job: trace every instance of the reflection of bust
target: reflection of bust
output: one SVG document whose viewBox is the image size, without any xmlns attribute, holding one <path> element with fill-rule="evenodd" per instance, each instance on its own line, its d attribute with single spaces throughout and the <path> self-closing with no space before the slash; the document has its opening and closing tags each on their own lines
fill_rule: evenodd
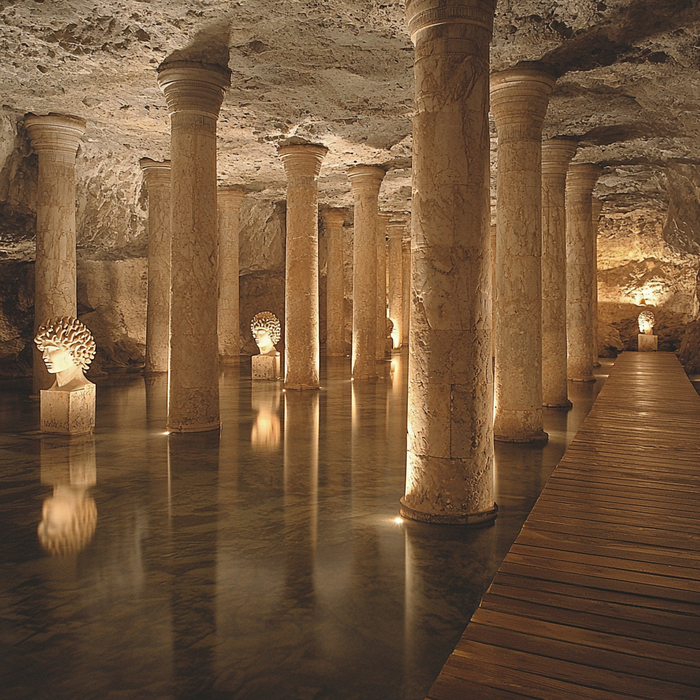
<svg viewBox="0 0 700 700">
<path fill-rule="evenodd" d="M 43 355 L 43 359 L 49 373 L 56 375 L 55 380 L 49 391 L 77 391 L 91 384 L 84 376 L 83 371 L 87 369 L 95 354 L 95 342 L 89 330 L 78 320 L 72 317 L 67 316 L 52 319 L 40 327 L 34 340 Z"/>
<path fill-rule="evenodd" d="M 66 485 L 55 485 L 53 496 L 46 499 L 43 505 L 43 518 L 38 528 L 38 534 L 40 542 L 45 551 L 51 555 L 67 555 L 81 551 L 91 539 L 95 531 L 97 516 L 97 511 L 94 499 L 87 496 L 85 487 Z"/>
<path fill-rule="evenodd" d="M 270 312 L 265 311 L 257 314 L 251 321 L 251 330 L 256 343 L 258 345 L 261 355 L 279 356 L 279 352 L 274 347 L 277 342 L 279 342 L 281 335 L 280 323 L 276 316 Z"/>
<path fill-rule="evenodd" d="M 653 312 L 648 309 L 644 309 L 638 316 L 638 325 L 640 333 L 649 335 L 653 334 L 653 328 L 655 324 L 655 318 Z"/>
</svg>

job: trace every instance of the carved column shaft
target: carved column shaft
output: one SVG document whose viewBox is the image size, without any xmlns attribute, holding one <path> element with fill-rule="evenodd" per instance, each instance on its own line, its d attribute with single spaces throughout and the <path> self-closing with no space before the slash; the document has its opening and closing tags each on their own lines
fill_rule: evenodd
<svg viewBox="0 0 700 700">
<path fill-rule="evenodd" d="M 170 207 L 171 165 L 170 161 L 157 162 L 145 157 L 140 162 L 148 192 L 148 283 L 145 370 L 146 373 L 168 372 L 170 336 L 170 284 L 171 280 L 170 219 Z"/>
<path fill-rule="evenodd" d="M 38 155 L 39 165 L 37 196 L 34 332 L 50 318 L 77 315 L 76 266 L 76 188 L 75 167 L 76 155 L 86 127 L 85 121 L 77 117 L 51 114 L 45 116 L 27 115 L 25 123 L 33 148 Z M 35 394 L 50 387 L 54 380 L 47 371 L 40 352 L 34 346 L 33 355 L 33 390 Z"/>
<path fill-rule="evenodd" d="M 593 374 L 593 272 L 595 246 L 592 223 L 592 193 L 601 171 L 600 167 L 590 164 L 574 164 L 569 167 L 566 183 L 567 246 L 567 334 L 568 378 L 573 381 L 595 381 Z"/>
<path fill-rule="evenodd" d="M 569 164 L 575 153 L 577 146 L 575 141 L 564 139 L 551 139 L 543 143 L 542 152 L 542 398 L 544 406 L 557 407 L 571 407 L 567 391 L 566 303 L 566 222 L 565 191 L 566 175 Z"/>
<path fill-rule="evenodd" d="M 239 251 L 240 209 L 246 194 L 240 187 L 221 187 L 218 191 L 219 270 L 218 333 L 219 356 L 224 364 L 237 364 L 240 360 L 240 326 L 239 311 L 240 307 L 239 270 Z"/>
<path fill-rule="evenodd" d="M 593 363 L 594 367 L 600 366 L 599 359 L 598 309 L 598 229 L 600 216 L 602 209 L 602 201 L 594 196 L 592 199 L 592 233 L 594 245 L 593 258 L 593 302 Z"/>
<path fill-rule="evenodd" d="M 377 381 L 376 361 L 377 333 L 377 227 L 378 194 L 385 174 L 383 169 L 373 166 L 358 165 L 348 169 L 348 176 L 354 197 L 353 289 L 353 317 L 352 372 L 353 380 Z"/>
<path fill-rule="evenodd" d="M 410 329 L 411 289 L 412 274 L 411 259 L 411 243 L 410 238 L 404 238 L 401 243 L 402 267 L 402 319 L 403 323 L 402 334 L 402 345 L 408 347 L 409 343 Z M 410 235 L 410 225 L 408 234 Z"/>
<path fill-rule="evenodd" d="M 548 103 L 555 81 L 552 75 L 534 65 L 505 70 L 491 77 L 491 107 L 498 133 L 497 170 L 497 245 L 496 249 L 495 350 L 496 392 L 494 431 L 496 440 L 519 442 L 547 441 L 547 435 L 543 430 L 542 402 L 541 275 L 541 130 Z"/>
<path fill-rule="evenodd" d="M 414 119 L 412 221 L 412 289 L 409 354 L 408 422 L 406 492 L 400 503 L 403 516 L 423 521 L 468 524 L 490 520 L 497 514 L 493 494 L 493 385 L 491 375 L 491 254 L 489 236 L 489 141 L 488 110 L 489 46 L 492 30 L 495 2 L 480 0 L 409 0 L 407 7 L 408 26 L 415 46 L 416 113 Z"/>
<path fill-rule="evenodd" d="M 401 348 L 403 341 L 403 275 L 402 238 L 406 227 L 403 222 L 390 222 L 387 228 L 388 240 L 388 271 L 389 289 L 388 293 L 389 303 L 389 317 L 393 323 L 392 340 L 393 349 L 397 350 Z"/>
<path fill-rule="evenodd" d="M 345 218 L 345 209 L 330 209 L 323 212 L 322 217 L 326 231 L 328 243 L 327 254 L 326 311 L 326 356 L 345 356 L 344 290 L 343 241 L 343 226 Z"/>
<path fill-rule="evenodd" d="M 171 432 L 200 432 L 219 429 L 218 345 L 217 324 L 218 290 L 218 250 L 216 160 L 216 123 L 225 92 L 230 83 L 230 71 L 223 67 L 198 63 L 174 62 L 160 67 L 157 80 L 165 96 L 171 120 L 171 336 L 167 427 Z"/>
<path fill-rule="evenodd" d="M 377 295 L 376 299 L 377 305 L 377 335 L 376 360 L 384 360 L 386 353 L 386 329 L 387 307 L 387 245 L 386 240 L 387 228 L 391 215 L 379 212 L 377 222 Z"/>
<path fill-rule="evenodd" d="M 285 297 L 285 387 L 291 389 L 309 389 L 319 388 L 319 303 L 318 278 L 318 221 L 317 182 L 322 160 L 328 150 L 322 145 L 286 145 L 278 150 L 287 176 L 286 272 Z"/>
</svg>

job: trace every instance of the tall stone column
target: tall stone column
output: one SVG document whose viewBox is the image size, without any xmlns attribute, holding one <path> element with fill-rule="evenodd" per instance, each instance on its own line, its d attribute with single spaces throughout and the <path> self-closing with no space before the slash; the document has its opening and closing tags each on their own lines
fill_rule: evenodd
<svg viewBox="0 0 700 700">
<path fill-rule="evenodd" d="M 43 323 L 54 317 L 77 316 L 76 265 L 76 190 L 75 161 L 81 138 L 86 128 L 85 121 L 77 117 L 55 114 L 45 116 L 29 115 L 25 118 L 25 124 L 33 147 L 38 157 L 34 334 Z M 50 387 L 54 379 L 47 371 L 40 352 L 33 342 L 33 393 L 38 395 L 39 391 Z"/>
<path fill-rule="evenodd" d="M 171 162 L 167 161 L 158 162 L 148 158 L 141 158 L 140 163 L 148 192 L 148 287 L 145 364 L 144 372 L 149 373 L 168 372 L 170 337 L 170 283 L 171 279 L 170 212 Z"/>
<path fill-rule="evenodd" d="M 600 367 L 599 356 L 598 316 L 598 229 L 600 216 L 602 209 L 602 201 L 594 196 L 592 199 L 592 233 L 594 245 L 593 260 L 593 298 L 592 302 L 593 306 L 593 367 Z"/>
<path fill-rule="evenodd" d="M 344 290 L 343 239 L 343 228 L 346 212 L 342 209 L 329 209 L 321 213 L 328 240 L 326 298 L 326 356 L 345 356 Z"/>
<path fill-rule="evenodd" d="M 593 271 L 595 246 L 592 223 L 592 193 L 601 171 L 597 165 L 583 163 L 570 165 L 566 181 L 567 253 L 567 336 L 568 378 L 573 381 L 590 382 L 595 381 L 593 373 Z"/>
<path fill-rule="evenodd" d="M 403 239 L 401 243 L 402 265 L 402 319 L 403 323 L 402 332 L 402 346 L 408 347 L 409 343 L 410 329 L 411 288 L 411 282 L 412 276 L 411 269 L 411 242 L 410 237 Z M 409 228 L 409 237 L 410 235 L 410 226 Z"/>
<path fill-rule="evenodd" d="M 565 188 L 567 168 L 577 149 L 576 140 L 556 138 L 544 142 L 542 148 L 542 400 L 545 407 L 571 407 L 567 392 L 566 302 L 566 225 Z"/>
<path fill-rule="evenodd" d="M 498 135 L 497 166 L 497 224 L 495 318 L 495 359 L 496 391 L 494 429 L 495 439 L 510 442 L 544 442 L 548 435 L 543 431 L 542 390 L 541 206 L 542 202 L 541 163 L 541 128 L 555 80 L 551 74 L 536 64 L 524 64 L 493 75 L 491 81 L 491 109 L 495 119 Z"/>
<path fill-rule="evenodd" d="M 493 382 L 491 374 L 491 256 L 489 236 L 489 44 L 492 33 L 495 2 L 491 0 L 408 0 L 407 9 L 408 25 L 415 47 L 416 114 L 414 118 L 412 224 L 412 299 L 409 353 L 408 424 L 406 490 L 400 511 L 404 517 L 435 523 L 474 524 L 495 518 L 493 458 Z"/>
<path fill-rule="evenodd" d="M 185 433 L 218 430 L 220 426 L 217 317 L 218 299 L 218 256 L 216 154 L 216 123 L 225 92 L 230 84 L 230 71 L 222 66 L 181 61 L 163 64 L 158 70 L 158 83 L 165 96 L 171 121 L 171 327 L 167 429 L 171 432 Z"/>
<path fill-rule="evenodd" d="M 278 150 L 287 176 L 286 263 L 285 305 L 285 389 L 319 389 L 319 307 L 318 270 L 318 222 L 317 181 L 322 161 L 328 150 L 320 144 L 285 145 Z"/>
<path fill-rule="evenodd" d="M 219 270 L 218 331 L 219 357 L 223 364 L 237 364 L 240 360 L 239 279 L 239 245 L 240 211 L 246 193 L 241 187 L 219 187 L 218 194 Z"/>
<path fill-rule="evenodd" d="M 377 221 L 377 294 L 376 298 L 377 310 L 377 335 L 376 360 L 384 360 L 386 353 L 386 329 L 387 307 L 387 245 L 386 241 L 387 229 L 391 215 L 379 211 Z"/>
<path fill-rule="evenodd" d="M 403 271 L 402 248 L 402 238 L 406 227 L 402 221 L 391 221 L 387 227 L 388 241 L 388 278 L 389 288 L 388 292 L 389 304 L 389 317 L 393 323 L 392 340 L 393 350 L 399 351 L 403 343 Z"/>
<path fill-rule="evenodd" d="M 376 365 L 377 331 L 377 257 L 378 195 L 385 173 L 381 167 L 360 165 L 351 167 L 347 172 L 354 198 L 353 288 L 352 378 L 356 380 L 376 381 L 378 377 Z"/>
</svg>

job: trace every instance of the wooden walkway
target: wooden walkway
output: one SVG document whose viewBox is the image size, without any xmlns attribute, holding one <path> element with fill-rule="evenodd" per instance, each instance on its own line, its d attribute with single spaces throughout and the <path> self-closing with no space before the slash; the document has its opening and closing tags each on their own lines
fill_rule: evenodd
<svg viewBox="0 0 700 700">
<path fill-rule="evenodd" d="M 430 700 L 511 698 L 570 699 L 652 698 L 657 700 L 700 699 L 700 398 L 672 353 L 625 353 L 617 359 L 610 376 L 593 407 L 546 486 L 458 644 L 429 693 Z"/>
</svg>

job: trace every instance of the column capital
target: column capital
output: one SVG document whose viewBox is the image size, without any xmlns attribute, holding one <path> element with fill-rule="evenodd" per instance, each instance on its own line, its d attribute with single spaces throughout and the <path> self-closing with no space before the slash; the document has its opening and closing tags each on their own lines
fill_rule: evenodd
<svg viewBox="0 0 700 700">
<path fill-rule="evenodd" d="M 170 186 L 171 182 L 171 163 L 169 160 L 163 161 L 156 161 L 146 157 L 139 160 L 140 166 L 143 172 L 144 178 L 148 187 L 155 186 Z"/>
<path fill-rule="evenodd" d="M 245 191 L 242 187 L 233 185 L 218 186 L 217 193 L 217 201 L 220 203 L 224 203 L 239 209 L 246 195 Z"/>
<path fill-rule="evenodd" d="M 220 65 L 183 61 L 162 64 L 158 69 L 158 84 L 165 97 L 170 116 L 182 112 L 217 118 L 224 98 L 225 90 L 230 87 L 231 70 Z"/>
<path fill-rule="evenodd" d="M 385 212 L 380 210 L 378 213 L 378 218 L 382 223 L 387 228 L 393 215 L 391 212 Z"/>
<path fill-rule="evenodd" d="M 583 193 L 592 193 L 603 169 L 600 166 L 590 163 L 571 164 L 567 172 L 566 185 L 567 191 L 577 191 Z"/>
<path fill-rule="evenodd" d="M 574 156 L 578 146 L 577 140 L 569 138 L 554 138 L 543 141 L 542 146 L 542 176 L 554 176 L 565 177 L 567 173 L 570 161 Z"/>
<path fill-rule="evenodd" d="M 484 29 L 491 34 L 493 29 L 493 20 L 496 0 L 407 0 L 406 11 L 408 29 L 414 44 L 416 41 L 419 33 L 424 30 L 443 25 L 463 24 L 472 25 Z"/>
<path fill-rule="evenodd" d="M 328 151 L 326 147 L 320 144 L 292 144 L 278 147 L 278 154 L 283 163 L 287 176 L 296 177 L 310 177 L 317 178 L 319 174 L 322 161 Z"/>
<path fill-rule="evenodd" d="M 387 234 L 390 239 L 403 239 L 403 236 L 406 229 L 406 223 L 399 221 L 390 221 L 387 227 Z"/>
<path fill-rule="evenodd" d="M 332 208 L 321 211 L 321 216 L 324 222 L 324 226 L 328 229 L 339 226 L 342 227 L 346 217 L 346 210 L 339 208 Z"/>
<path fill-rule="evenodd" d="M 38 152 L 45 151 L 59 151 L 76 154 L 86 127 L 86 122 L 81 118 L 73 116 L 51 113 L 44 116 L 29 114 L 25 117 L 25 126 L 28 132 L 34 150 Z"/>
<path fill-rule="evenodd" d="M 353 192 L 358 192 L 362 191 L 377 196 L 386 173 L 384 169 L 377 166 L 361 165 L 356 165 L 348 168 L 347 175 Z"/>
<path fill-rule="evenodd" d="M 532 128 L 536 138 L 540 138 L 539 134 L 546 112 L 550 96 L 555 85 L 556 79 L 549 68 L 541 64 L 530 62 L 492 74 L 490 83 L 491 107 L 497 128 L 510 126 Z"/>
</svg>

